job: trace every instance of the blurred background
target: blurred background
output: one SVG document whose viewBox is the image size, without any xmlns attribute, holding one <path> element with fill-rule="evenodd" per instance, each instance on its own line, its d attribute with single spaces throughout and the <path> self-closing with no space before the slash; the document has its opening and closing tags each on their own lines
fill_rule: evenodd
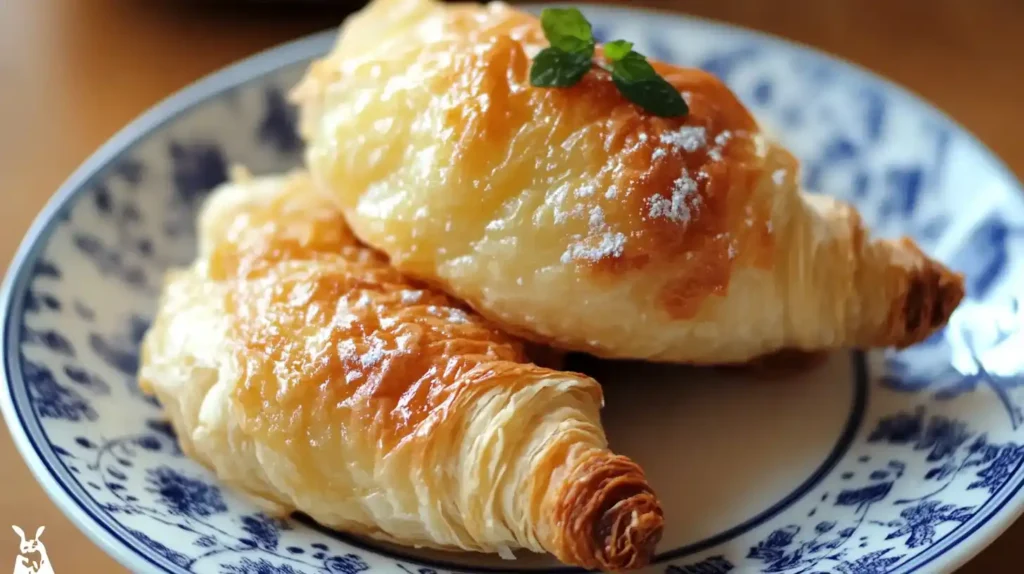
<svg viewBox="0 0 1024 574">
<path fill-rule="evenodd" d="M 200 77 L 252 53 L 310 33 L 337 26 L 345 15 L 366 3 L 353 0 L 268 0 L 247 2 L 164 0 L 0 0 L 0 269 L 5 270 L 31 220 L 66 177 L 100 145 L 145 109 Z M 732 0 L 592 1 L 596 3 L 654 7 L 729 22 L 808 44 L 864 66 L 920 94 L 970 130 L 1006 162 L 1019 178 L 1024 176 L 1024 41 L 1024 0 Z M 60 572 L 110 573 L 124 571 L 65 519 L 37 485 L 15 451 L 5 427 L 0 433 L 0 459 L 6 467 L 0 497 L 0 523 L 19 523 L 27 530 L 46 524 L 46 543 Z M 1021 572 L 1019 548 L 1024 547 L 1024 523 L 1020 523 L 961 571 L 966 573 Z M 17 544 L 0 544 L 0 565 L 13 563 Z"/>
</svg>

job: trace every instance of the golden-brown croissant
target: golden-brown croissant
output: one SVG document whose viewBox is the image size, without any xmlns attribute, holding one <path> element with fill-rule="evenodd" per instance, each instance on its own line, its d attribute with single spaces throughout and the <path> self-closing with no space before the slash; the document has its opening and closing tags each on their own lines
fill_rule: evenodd
<svg viewBox="0 0 1024 574">
<path fill-rule="evenodd" d="M 326 526 L 406 545 L 491 552 L 520 548 L 551 553 L 567 564 L 612 570 L 636 568 L 647 563 L 662 532 L 663 520 L 660 504 L 638 465 L 609 451 L 599 418 L 603 392 L 589 376 L 546 369 L 527 362 L 520 344 L 442 294 L 409 283 L 377 253 L 355 243 L 336 208 L 314 193 L 304 173 L 252 179 L 241 174 L 214 192 L 200 214 L 200 255 L 191 268 L 173 272 L 167 280 L 155 322 L 145 338 L 139 382 L 159 398 L 178 433 L 184 451 L 214 471 L 221 480 L 281 512 L 300 510 Z"/>
<path fill-rule="evenodd" d="M 430 0 L 378 0 L 346 22 L 331 54 L 313 64 L 292 97 L 301 107 L 301 131 L 308 144 L 306 163 L 320 186 L 331 191 L 358 238 L 386 253 L 399 270 L 447 290 L 510 331 L 536 341 L 608 357 L 703 363 L 741 362 L 782 349 L 825 350 L 840 347 L 906 346 L 918 342 L 942 326 L 963 296 L 962 278 L 920 251 L 912 241 L 872 239 L 853 207 L 799 190 L 797 160 L 761 130 L 749 111 L 722 82 L 705 72 L 653 62 L 655 69 L 683 94 L 691 110 L 685 118 L 655 117 L 623 98 L 606 71 L 596 68 L 571 88 L 533 88 L 528 81 L 532 55 L 547 45 L 537 18 L 499 3 L 446 5 Z"/>
</svg>

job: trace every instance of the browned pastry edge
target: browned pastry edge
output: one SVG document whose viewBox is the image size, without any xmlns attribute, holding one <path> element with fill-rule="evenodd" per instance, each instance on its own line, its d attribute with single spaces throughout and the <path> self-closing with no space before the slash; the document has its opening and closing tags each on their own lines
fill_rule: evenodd
<svg viewBox="0 0 1024 574">
<path fill-rule="evenodd" d="M 911 239 L 905 237 L 897 241 L 888 242 L 896 249 L 909 251 L 920 257 L 923 264 L 915 268 L 901 283 L 900 295 L 894 299 L 887 321 L 890 330 L 880 332 L 877 339 L 871 342 L 877 346 L 893 346 L 897 348 L 905 348 L 922 341 L 944 326 L 965 295 L 964 276 L 960 273 L 955 273 L 936 261 L 927 257 Z"/>
<path fill-rule="evenodd" d="M 628 458 L 605 451 L 591 453 L 578 463 L 566 479 L 556 496 L 552 518 L 559 547 L 550 550 L 564 562 L 594 569 L 613 571 L 637 569 L 648 564 L 662 535 L 664 524 L 663 512 L 640 467 Z"/>
</svg>

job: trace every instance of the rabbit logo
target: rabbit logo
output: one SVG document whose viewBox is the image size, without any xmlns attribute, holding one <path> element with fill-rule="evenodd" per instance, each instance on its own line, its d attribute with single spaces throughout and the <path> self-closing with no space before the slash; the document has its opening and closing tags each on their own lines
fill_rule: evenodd
<svg viewBox="0 0 1024 574">
<path fill-rule="evenodd" d="M 18 525 L 12 525 L 12 529 L 20 538 L 19 554 L 16 559 L 13 574 L 54 574 L 45 546 L 39 539 L 45 528 L 41 525 L 37 530 L 33 539 L 26 540 L 24 531 Z"/>
</svg>

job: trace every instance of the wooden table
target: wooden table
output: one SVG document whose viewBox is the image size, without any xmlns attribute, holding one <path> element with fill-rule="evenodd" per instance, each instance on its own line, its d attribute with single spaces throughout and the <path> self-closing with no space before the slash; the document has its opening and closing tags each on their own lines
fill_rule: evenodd
<svg viewBox="0 0 1024 574">
<path fill-rule="evenodd" d="M 79 164 L 116 131 L 148 107 L 197 78 L 256 51 L 337 24 L 350 3 L 344 0 L 319 7 L 286 6 L 295 2 L 231 7 L 188 5 L 183 1 L 0 0 L 0 194 L 0 260 L 5 268 L 29 224 L 48 197 Z M 862 0 L 692 0 L 688 1 L 632 2 L 676 9 L 763 30 L 813 45 L 864 65 L 916 91 L 956 118 L 1001 156 L 1019 176 L 1024 175 L 1024 149 L 1020 134 L 1024 124 L 1021 34 L 1024 30 L 1024 3 L 1011 1 L 915 0 L 866 1 Z M 105 573 L 124 570 L 80 533 L 53 505 L 25 467 L 5 431 L 0 431 L 0 458 L 6 465 L 0 497 L 0 526 L 15 522 L 31 532 L 42 523 L 48 528 L 44 538 L 58 572 Z M 968 573 L 1017 572 L 1014 548 L 1024 544 L 1024 525 L 1022 521 L 961 571 Z M 9 531 L 0 546 L 0 569 L 13 562 L 16 549 L 14 534 Z"/>
</svg>

